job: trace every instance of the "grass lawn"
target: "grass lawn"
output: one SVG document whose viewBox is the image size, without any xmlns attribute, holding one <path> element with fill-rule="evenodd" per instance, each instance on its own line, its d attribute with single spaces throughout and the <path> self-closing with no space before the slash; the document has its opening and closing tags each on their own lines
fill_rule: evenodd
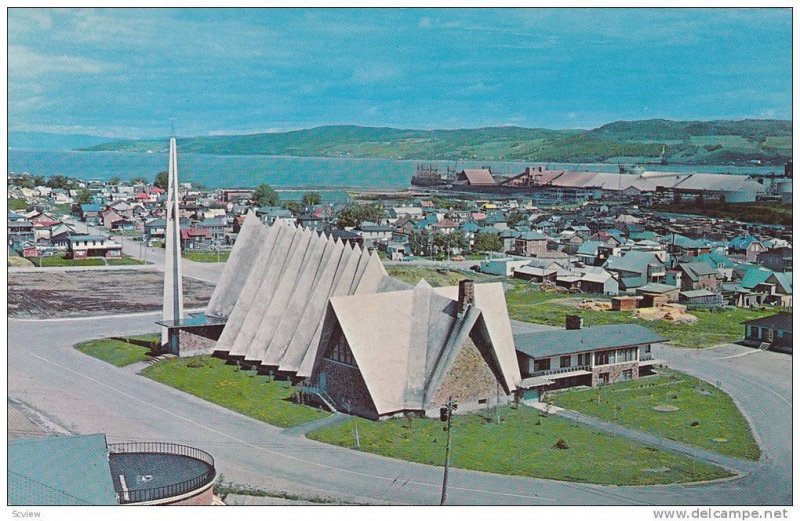
<svg viewBox="0 0 800 521">
<path fill-rule="evenodd" d="M 97 266 L 132 265 L 145 264 L 144 261 L 126 255 L 118 258 L 101 258 L 97 257 L 81 259 L 69 259 L 60 254 L 41 258 L 41 267 L 85 266 Z M 34 265 L 39 266 L 39 260 L 33 260 Z"/>
<path fill-rule="evenodd" d="M 74 266 L 104 266 L 105 264 L 102 258 L 70 259 L 68 259 L 61 255 L 52 255 L 54 256 L 42 257 L 38 260 L 33 261 L 35 265 L 39 266 L 41 261 L 41 267 L 51 267 Z"/>
<path fill-rule="evenodd" d="M 288 382 L 273 380 L 265 376 L 256 375 L 254 371 L 238 370 L 238 366 L 225 364 L 225 360 L 207 356 L 171 359 L 160 361 L 144 369 L 141 374 L 147 377 L 264 422 L 281 427 L 289 427 L 325 417 L 330 413 L 312 407 L 296 404 L 290 400 L 295 390 Z"/>
<path fill-rule="evenodd" d="M 760 451 L 747 422 L 729 396 L 711 384 L 677 371 L 662 370 L 660 375 L 638 380 L 613 384 L 600 389 L 571 390 L 552 394 L 553 403 L 560 407 L 577 411 L 628 427 L 645 431 L 670 439 L 686 443 L 731 456 L 756 460 L 760 457 Z M 671 412 L 659 412 L 652 408 L 660 405 L 669 405 L 679 409 Z"/>
<path fill-rule="evenodd" d="M 693 310 L 688 312 L 699 319 L 695 324 L 681 324 L 668 321 L 647 321 L 633 317 L 632 311 L 599 311 L 578 309 L 575 305 L 585 298 L 603 299 L 603 296 L 583 295 L 576 297 L 568 296 L 554 292 L 546 292 L 520 285 L 506 293 L 509 316 L 517 320 L 563 327 L 566 315 L 575 314 L 583 316 L 585 326 L 627 323 L 638 324 L 649 328 L 670 339 L 670 343 L 678 346 L 692 348 L 701 348 L 741 340 L 744 335 L 743 321 L 775 314 L 773 310 L 755 310 L 739 308 L 727 309 L 723 311 Z"/>
<path fill-rule="evenodd" d="M 127 339 L 138 343 L 132 343 L 108 338 L 88 341 L 79 343 L 74 346 L 79 351 L 117 366 L 122 367 L 137 362 L 149 360 L 150 358 L 151 347 L 147 347 L 138 344 L 149 343 L 157 345 L 160 341 L 160 335 L 156 334 L 149 334 L 127 337 Z"/>
<path fill-rule="evenodd" d="M 389 275 L 410 284 L 414 285 L 424 278 L 432 287 L 439 287 L 457 285 L 460 280 L 469 278 L 478 282 L 484 282 L 498 279 L 495 277 L 490 277 L 477 273 L 464 273 L 456 271 L 445 270 L 439 271 L 440 270 L 425 267 L 405 266 L 387 266 L 386 269 Z"/>
<path fill-rule="evenodd" d="M 558 417 L 541 415 L 538 411 L 523 406 L 517 409 L 506 407 L 500 408 L 501 424 L 496 424 L 490 417 L 492 413 L 455 416 L 453 422 L 451 460 L 454 467 L 504 474 L 589 483 L 624 485 L 639 485 L 699 481 L 729 476 L 726 470 L 678 455 L 648 447 L 639 443 L 601 433 Z M 393 419 L 375 422 L 359 418 L 309 433 L 308 438 L 354 449 L 354 421 L 358 426 L 361 450 L 425 464 L 443 465 L 446 434 L 442 429 L 443 424 L 436 419 Z M 562 449 L 553 447 L 561 438 L 570 448 Z"/>
<path fill-rule="evenodd" d="M 226 262 L 230 254 L 230 251 L 226 250 L 226 251 L 215 252 L 211 251 L 183 251 L 182 253 L 184 258 L 196 262 Z"/>
<path fill-rule="evenodd" d="M 8 209 L 12 211 L 21 210 L 25 210 L 29 207 L 29 203 L 25 199 L 17 198 L 8 198 Z"/>
</svg>

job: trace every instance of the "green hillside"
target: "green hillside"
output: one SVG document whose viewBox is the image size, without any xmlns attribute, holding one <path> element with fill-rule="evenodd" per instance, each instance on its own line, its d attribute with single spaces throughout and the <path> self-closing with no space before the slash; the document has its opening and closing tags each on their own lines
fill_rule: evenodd
<svg viewBox="0 0 800 521">
<path fill-rule="evenodd" d="M 495 127 L 453 130 L 421 130 L 351 126 L 327 126 L 287 132 L 224 136 L 205 136 L 181 139 L 181 151 L 223 155 L 282 155 L 306 157 L 348 157 L 432 160 L 436 159 L 519 160 L 569 162 L 658 162 L 663 148 L 668 162 L 686 164 L 781 164 L 791 158 L 791 122 L 780 120 L 700 121 L 645 120 L 615 122 L 590 130 L 567 129 L 563 130 L 533 129 L 514 127 Z M 148 139 L 111 142 L 80 149 L 90 151 L 166 151 L 167 139 Z"/>
</svg>

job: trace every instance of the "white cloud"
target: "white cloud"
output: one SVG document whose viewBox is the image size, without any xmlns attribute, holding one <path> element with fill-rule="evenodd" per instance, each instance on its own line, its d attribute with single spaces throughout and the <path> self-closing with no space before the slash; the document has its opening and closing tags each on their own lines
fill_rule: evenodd
<svg viewBox="0 0 800 521">
<path fill-rule="evenodd" d="M 99 74 L 113 69 L 114 65 L 90 58 L 66 55 L 46 55 L 38 53 L 24 46 L 18 45 L 10 45 L 8 49 L 8 61 L 9 77 L 12 81 L 16 78 L 25 78 L 40 77 L 52 73 Z"/>
</svg>

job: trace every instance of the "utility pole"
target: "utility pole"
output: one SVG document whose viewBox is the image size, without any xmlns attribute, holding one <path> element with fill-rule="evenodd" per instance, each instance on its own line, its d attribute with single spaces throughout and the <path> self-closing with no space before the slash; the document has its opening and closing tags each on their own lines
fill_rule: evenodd
<svg viewBox="0 0 800 521">
<path fill-rule="evenodd" d="M 448 477 L 450 460 L 451 438 L 451 422 L 453 411 L 457 409 L 457 405 L 451 396 L 448 397 L 448 401 L 440 409 L 440 420 L 448 422 L 445 430 L 447 433 L 447 439 L 445 457 L 445 464 L 440 505 L 445 505 L 446 501 Z"/>
</svg>

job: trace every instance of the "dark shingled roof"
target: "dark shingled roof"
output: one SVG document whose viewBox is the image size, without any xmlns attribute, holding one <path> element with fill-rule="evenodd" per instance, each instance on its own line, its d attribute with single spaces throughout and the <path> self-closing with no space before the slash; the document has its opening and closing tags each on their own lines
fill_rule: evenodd
<svg viewBox="0 0 800 521">
<path fill-rule="evenodd" d="M 556 356 L 619 347 L 630 346 L 667 341 L 667 339 L 642 326 L 633 324 L 603 325 L 573 330 L 554 330 L 514 335 L 516 350 L 534 358 Z"/>
<path fill-rule="evenodd" d="M 749 320 L 742 323 L 745 325 L 751 325 L 789 332 L 792 332 L 792 313 L 779 313 L 777 314 L 757 319 Z"/>
</svg>

